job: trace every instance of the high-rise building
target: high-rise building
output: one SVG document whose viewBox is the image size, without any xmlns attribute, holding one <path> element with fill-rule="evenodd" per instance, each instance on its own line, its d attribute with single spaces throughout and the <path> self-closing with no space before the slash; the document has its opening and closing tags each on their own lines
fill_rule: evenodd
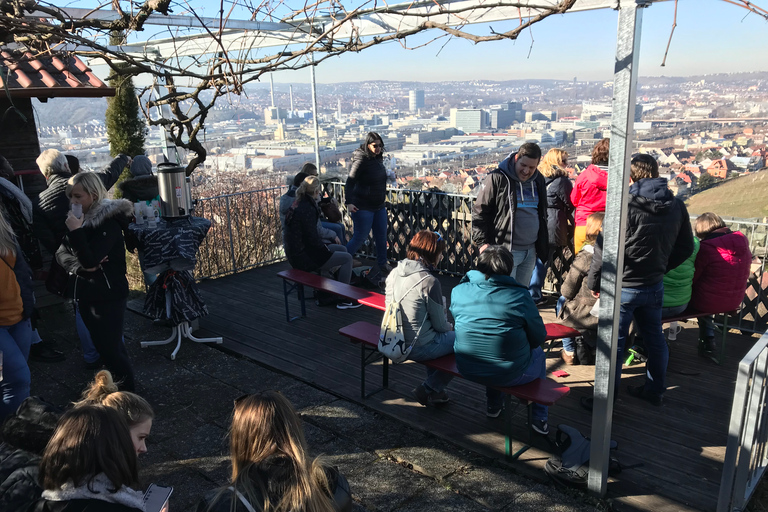
<svg viewBox="0 0 768 512">
<path fill-rule="evenodd" d="M 508 102 L 500 105 L 492 106 L 489 115 L 490 115 L 489 122 L 491 128 L 499 130 L 510 127 L 515 121 L 522 122 L 524 119 L 525 113 L 522 108 L 522 104 L 518 102 Z"/>
<path fill-rule="evenodd" d="M 425 106 L 425 96 L 423 90 L 409 90 L 409 109 L 411 112 L 415 112 Z"/>
<path fill-rule="evenodd" d="M 451 109 L 451 125 L 465 133 L 471 133 L 480 132 L 488 126 L 488 120 L 489 116 L 487 112 L 482 109 Z"/>
</svg>

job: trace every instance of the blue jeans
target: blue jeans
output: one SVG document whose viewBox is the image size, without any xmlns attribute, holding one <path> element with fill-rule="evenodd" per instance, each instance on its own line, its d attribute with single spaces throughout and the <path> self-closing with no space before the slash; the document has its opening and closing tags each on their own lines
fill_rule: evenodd
<svg viewBox="0 0 768 512">
<path fill-rule="evenodd" d="M 414 346 L 408 359 L 419 361 L 434 359 L 449 354 L 454 353 L 455 331 L 450 331 L 437 334 L 433 341 L 425 345 L 418 346 Z M 423 384 L 428 391 L 435 392 L 442 392 L 448 384 L 453 379 L 453 375 L 431 368 L 426 368 L 427 377 Z"/>
<path fill-rule="evenodd" d="M 663 298 L 663 281 L 653 285 L 634 288 L 623 288 L 621 296 L 620 315 L 617 349 L 616 382 L 616 389 L 618 393 L 624 356 L 624 346 L 632 319 L 636 320 L 639 333 L 643 338 L 647 354 L 645 391 L 661 397 L 666 389 L 666 373 L 669 357 L 668 347 L 662 331 L 661 315 Z"/>
<path fill-rule="evenodd" d="M 79 309 L 76 302 L 74 306 L 75 310 L 76 328 L 81 345 L 84 359 L 87 363 L 94 363 L 99 360 L 99 354 L 94 345 L 89 331 L 83 321 Z"/>
<path fill-rule="evenodd" d="M 0 326 L 0 352 L 2 352 L 2 379 L 0 383 L 0 391 L 2 400 L 0 402 L 0 422 L 16 411 L 25 398 L 29 397 L 31 378 L 30 372 L 27 362 L 31 345 L 31 336 L 32 330 L 30 320 L 26 319 L 11 326 Z"/>
<path fill-rule="evenodd" d="M 697 320 L 699 324 L 699 335 L 701 339 L 711 338 L 714 337 L 714 316 L 707 316 L 705 317 L 699 317 Z"/>
<path fill-rule="evenodd" d="M 332 230 L 336 235 L 338 237 L 341 244 L 345 244 L 344 228 L 340 223 L 336 223 L 323 220 L 321 220 L 321 223 L 324 228 Z"/>
<path fill-rule="evenodd" d="M 575 349 L 574 338 L 562 338 L 562 346 L 565 351 L 570 354 L 574 353 Z M 556 304 L 556 315 L 559 317 L 561 311 L 567 299 L 563 296 L 560 296 Z"/>
<path fill-rule="evenodd" d="M 537 303 L 541 301 L 543 297 L 542 292 L 542 288 L 545 280 L 549 262 L 545 264 L 538 258 L 536 258 L 534 271 L 533 272 L 529 287 L 529 292 L 533 300 Z"/>
<path fill-rule="evenodd" d="M 380 267 L 387 263 L 387 228 L 388 220 L 386 208 L 383 207 L 376 211 L 359 209 L 356 213 L 351 213 L 351 217 L 353 221 L 353 234 L 352 238 L 347 245 L 347 252 L 354 256 L 366 240 L 372 228 L 376 249 L 377 262 Z"/>
<path fill-rule="evenodd" d="M 511 251 L 514 259 L 514 268 L 511 275 L 518 283 L 524 286 L 529 286 L 536 262 L 536 255 L 535 248 L 529 248 L 531 249 L 520 251 Z"/>
<path fill-rule="evenodd" d="M 531 359 L 528 367 L 523 374 L 513 379 L 505 380 L 501 378 L 496 382 L 496 386 L 503 387 L 511 387 L 528 383 L 536 379 L 546 379 L 546 358 L 543 350 L 540 346 L 531 351 Z M 503 393 L 487 386 L 486 390 L 487 404 L 489 408 L 500 408 L 503 403 Z M 532 403 L 532 416 L 534 420 L 545 421 L 548 419 L 548 407 L 540 404 Z"/>
<path fill-rule="evenodd" d="M 667 318 L 679 315 L 687 308 L 688 303 L 679 306 L 669 307 L 662 307 L 661 314 L 663 318 Z"/>
</svg>

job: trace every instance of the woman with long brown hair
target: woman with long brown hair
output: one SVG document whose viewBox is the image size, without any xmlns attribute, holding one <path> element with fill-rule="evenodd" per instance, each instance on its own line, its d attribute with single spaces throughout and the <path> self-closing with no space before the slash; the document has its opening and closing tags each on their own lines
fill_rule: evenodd
<svg viewBox="0 0 768 512">
<path fill-rule="evenodd" d="M 197 512 L 249 512 L 262 511 L 285 512 L 345 512 L 351 510 L 351 497 L 346 479 L 334 468 L 327 466 L 318 458 L 313 459 L 309 456 L 301 421 L 290 402 L 277 391 L 268 391 L 241 397 L 236 399 L 230 431 L 230 454 L 232 465 L 231 484 L 206 496 L 198 505 Z"/>
</svg>

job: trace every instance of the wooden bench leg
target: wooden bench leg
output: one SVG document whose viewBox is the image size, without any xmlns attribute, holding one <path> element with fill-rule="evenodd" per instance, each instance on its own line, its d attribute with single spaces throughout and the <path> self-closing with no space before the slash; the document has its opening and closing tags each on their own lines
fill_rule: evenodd
<svg viewBox="0 0 768 512">
<path fill-rule="evenodd" d="M 513 453 L 513 446 L 512 431 L 513 419 L 516 414 L 517 408 L 520 404 L 515 404 L 513 408 L 511 395 L 506 394 L 504 399 L 505 431 L 505 454 L 507 459 L 511 461 L 517 460 L 522 454 L 530 448 L 530 438 L 531 440 L 530 428 L 532 417 L 531 402 L 527 406 L 527 427 L 529 430 L 526 443 L 519 449 Z"/>
</svg>

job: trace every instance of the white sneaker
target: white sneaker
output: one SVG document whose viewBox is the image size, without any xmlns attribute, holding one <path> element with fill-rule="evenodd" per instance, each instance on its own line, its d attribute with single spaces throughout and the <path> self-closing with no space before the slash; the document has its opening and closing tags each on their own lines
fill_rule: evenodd
<svg viewBox="0 0 768 512">
<path fill-rule="evenodd" d="M 362 306 L 363 305 L 356 301 L 352 301 L 354 302 L 343 302 L 336 305 L 337 309 L 343 310 L 350 309 L 354 309 L 358 308 Z"/>
</svg>

